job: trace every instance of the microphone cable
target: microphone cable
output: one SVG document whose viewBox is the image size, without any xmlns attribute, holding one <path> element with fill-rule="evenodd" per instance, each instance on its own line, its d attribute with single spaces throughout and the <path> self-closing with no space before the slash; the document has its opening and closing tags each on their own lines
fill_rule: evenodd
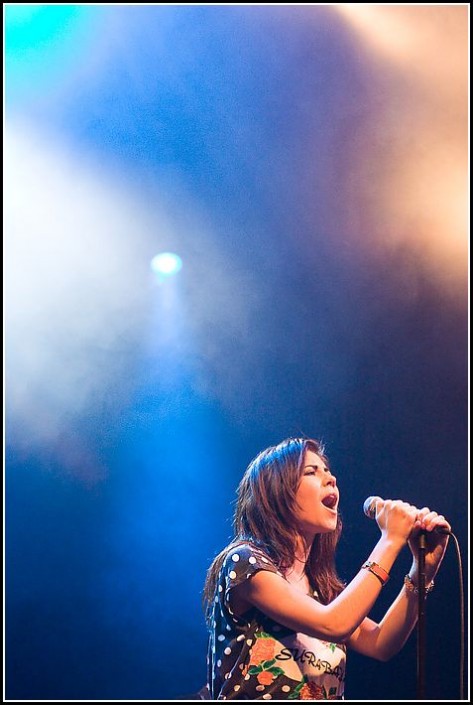
<svg viewBox="0 0 473 705">
<path fill-rule="evenodd" d="M 464 700 L 464 673 L 465 663 L 464 665 L 465 657 L 465 616 L 464 599 L 463 576 L 462 562 L 458 539 L 452 531 L 450 534 L 454 541 L 458 559 L 459 589 L 460 611 L 460 670 L 459 674 L 460 680 L 460 700 Z"/>
</svg>

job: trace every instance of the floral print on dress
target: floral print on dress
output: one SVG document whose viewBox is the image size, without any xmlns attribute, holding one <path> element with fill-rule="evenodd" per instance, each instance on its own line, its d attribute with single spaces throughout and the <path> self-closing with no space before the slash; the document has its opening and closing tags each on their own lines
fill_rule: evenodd
<svg viewBox="0 0 473 705">
<path fill-rule="evenodd" d="M 251 544 L 241 544 L 229 548 L 218 579 L 217 594 L 213 608 L 212 627 L 209 641 L 208 668 L 210 698 L 216 700 L 226 699 L 303 700 L 343 699 L 345 672 L 345 646 L 297 633 L 283 625 L 277 623 L 255 608 L 242 615 L 235 614 L 232 609 L 232 589 L 261 570 L 280 573 L 268 554 Z M 319 598 L 315 592 L 314 599 Z"/>
<path fill-rule="evenodd" d="M 251 652 L 249 664 L 251 667 L 247 672 L 251 675 L 256 675 L 259 684 L 266 685 L 271 685 L 275 678 L 285 673 L 283 669 L 275 665 L 277 660 L 274 657 L 276 642 L 272 637 L 264 632 L 257 632 L 255 635 L 257 639 L 256 643 Z"/>
<path fill-rule="evenodd" d="M 309 682 L 305 676 L 302 681 L 296 687 L 292 693 L 288 697 L 288 699 L 313 700 L 334 699 L 339 699 L 336 693 L 337 691 L 336 687 L 330 688 L 328 694 L 324 686 L 322 686 L 310 681 Z"/>
</svg>

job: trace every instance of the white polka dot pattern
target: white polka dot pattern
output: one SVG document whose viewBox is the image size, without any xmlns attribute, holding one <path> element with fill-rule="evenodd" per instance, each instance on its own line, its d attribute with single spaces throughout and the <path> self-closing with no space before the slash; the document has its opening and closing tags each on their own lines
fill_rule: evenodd
<svg viewBox="0 0 473 705">
<path fill-rule="evenodd" d="M 212 700 L 240 699 L 251 700 L 259 699 L 270 700 L 300 699 L 304 682 L 310 684 L 313 677 L 309 672 L 306 677 L 304 668 L 315 655 L 320 662 L 318 650 L 306 652 L 309 656 L 302 666 L 298 661 L 296 670 L 290 670 L 284 659 L 276 660 L 279 650 L 285 645 L 289 653 L 286 638 L 300 638 L 294 632 L 264 616 L 255 608 L 241 614 L 233 612 L 234 588 L 253 576 L 257 572 L 263 570 L 281 574 L 268 555 L 261 549 L 242 543 L 228 550 L 221 569 L 216 590 L 218 598 L 212 604 L 212 625 L 209 646 L 210 661 L 208 671 L 211 681 L 209 692 Z M 330 671 L 322 682 L 330 699 L 340 699 L 343 695 L 344 656 L 337 647 L 335 655 L 328 647 L 335 645 L 318 642 L 325 645 L 321 662 L 332 664 L 343 675 L 340 679 Z M 312 688 L 306 688 L 302 694 L 312 695 Z M 303 673 L 306 680 L 300 680 Z M 296 673 L 302 674 L 298 679 Z"/>
</svg>

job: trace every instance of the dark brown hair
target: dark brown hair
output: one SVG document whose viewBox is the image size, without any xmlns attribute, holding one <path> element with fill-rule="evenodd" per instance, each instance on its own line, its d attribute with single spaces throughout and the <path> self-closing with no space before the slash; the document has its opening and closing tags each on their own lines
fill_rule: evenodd
<svg viewBox="0 0 473 705">
<path fill-rule="evenodd" d="M 311 450 L 320 455 L 328 465 L 322 443 L 314 439 L 290 438 L 261 452 L 249 465 L 238 487 L 234 524 L 235 538 L 214 560 L 208 571 L 204 591 L 205 612 L 208 620 L 211 605 L 214 598 L 218 576 L 228 550 L 239 544 L 247 542 L 264 550 L 283 574 L 293 563 L 298 537 L 296 493 L 303 473 L 304 452 Z M 345 586 L 336 573 L 334 556 L 342 525 L 339 517 L 334 532 L 317 534 L 313 541 L 306 568 L 310 582 L 317 591 L 322 602 L 326 604 L 333 600 Z"/>
</svg>

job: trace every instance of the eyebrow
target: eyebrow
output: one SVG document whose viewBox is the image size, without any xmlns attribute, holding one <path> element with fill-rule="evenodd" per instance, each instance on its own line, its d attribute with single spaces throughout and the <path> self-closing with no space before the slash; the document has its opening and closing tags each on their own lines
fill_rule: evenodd
<svg viewBox="0 0 473 705">
<path fill-rule="evenodd" d="M 319 469 L 321 466 L 314 464 L 309 464 L 303 467 L 305 468 L 302 469 L 309 468 Z M 330 467 L 329 469 L 326 465 L 323 469 L 325 471 L 330 471 Z"/>
</svg>

